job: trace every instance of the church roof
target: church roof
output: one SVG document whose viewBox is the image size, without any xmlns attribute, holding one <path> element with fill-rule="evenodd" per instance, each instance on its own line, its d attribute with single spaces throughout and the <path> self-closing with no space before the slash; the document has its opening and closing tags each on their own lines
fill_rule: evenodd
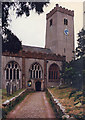
<svg viewBox="0 0 85 120">
<path fill-rule="evenodd" d="M 23 46 L 23 50 L 27 52 L 28 51 L 33 52 L 40 53 L 53 54 L 53 52 L 49 49 L 48 48 L 36 47 L 23 45 L 22 48 Z"/>
</svg>

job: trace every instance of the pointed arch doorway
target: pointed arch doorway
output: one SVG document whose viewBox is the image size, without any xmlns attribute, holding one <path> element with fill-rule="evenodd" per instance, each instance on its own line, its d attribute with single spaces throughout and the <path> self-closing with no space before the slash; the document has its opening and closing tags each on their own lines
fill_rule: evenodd
<svg viewBox="0 0 85 120">
<path fill-rule="evenodd" d="M 41 82 L 39 81 L 38 80 L 35 84 L 36 91 L 41 91 Z"/>
</svg>

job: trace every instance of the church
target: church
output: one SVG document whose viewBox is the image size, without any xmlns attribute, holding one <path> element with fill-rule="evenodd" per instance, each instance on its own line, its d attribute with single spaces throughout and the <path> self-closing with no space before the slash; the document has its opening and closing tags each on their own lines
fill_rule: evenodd
<svg viewBox="0 0 85 120">
<path fill-rule="evenodd" d="M 67 9 L 62 7 L 57 4 L 56 5 L 46 16 L 46 39 L 45 48 L 28 46 L 23 45 L 22 47 L 23 49 L 17 54 L 10 53 L 6 52 L 2 53 L 2 88 L 5 89 L 8 85 L 10 88 L 10 94 L 12 94 L 15 89 L 18 90 L 22 88 L 26 88 L 31 89 L 37 91 L 42 91 L 46 89 L 47 87 L 58 86 L 60 82 L 60 70 L 62 70 L 62 64 L 65 59 L 68 63 L 73 57 L 74 43 L 74 11 L 70 10 Z"/>
</svg>

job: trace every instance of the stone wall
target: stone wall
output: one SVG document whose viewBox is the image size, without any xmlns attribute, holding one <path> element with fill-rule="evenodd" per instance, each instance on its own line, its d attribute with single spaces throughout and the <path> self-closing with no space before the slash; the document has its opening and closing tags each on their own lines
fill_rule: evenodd
<svg viewBox="0 0 85 120">
<path fill-rule="evenodd" d="M 6 88 L 5 72 L 5 68 L 8 62 L 12 61 L 16 61 L 19 65 L 21 69 L 21 75 L 22 87 L 24 88 L 28 87 L 30 90 L 30 88 L 35 90 L 35 81 L 31 79 L 32 81 L 32 86 L 30 87 L 29 88 L 27 83 L 29 79 L 30 81 L 30 74 L 29 70 L 32 64 L 34 64 L 36 62 L 40 64 L 42 68 L 42 76 L 41 85 L 41 89 L 43 90 L 49 86 L 56 86 L 57 84 L 57 82 L 49 82 L 48 80 L 48 76 L 49 68 L 51 64 L 56 63 L 59 67 L 59 68 L 61 71 L 62 61 L 66 59 L 64 58 L 66 57 L 58 55 L 57 57 L 57 55 L 52 53 L 53 54 L 39 53 L 33 53 L 32 51 L 32 53 L 28 51 L 27 52 L 23 51 L 21 51 L 17 54 L 13 54 L 13 53 L 11 54 L 7 53 L 3 53 L 2 60 L 2 72 L 3 84 L 3 88 Z"/>
</svg>

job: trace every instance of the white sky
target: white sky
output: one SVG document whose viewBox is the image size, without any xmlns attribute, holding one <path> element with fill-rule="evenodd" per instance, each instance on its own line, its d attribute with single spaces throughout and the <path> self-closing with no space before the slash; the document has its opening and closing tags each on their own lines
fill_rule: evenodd
<svg viewBox="0 0 85 120">
<path fill-rule="evenodd" d="M 55 6 L 58 3 L 59 5 L 60 6 L 65 7 L 65 8 L 70 10 L 74 10 L 74 22 L 75 42 L 76 44 L 77 37 L 77 33 L 82 29 L 83 25 L 83 2 L 51 2 L 48 6 L 49 7 L 45 7 L 44 9 L 44 13 L 43 13 L 39 15 L 34 11 L 31 11 L 31 13 L 29 17 L 26 17 L 24 14 L 23 16 L 16 19 L 14 15 L 12 14 L 14 13 L 11 13 L 12 23 L 11 21 L 10 28 L 15 35 L 16 33 L 16 35 L 22 42 L 22 44 L 32 46 L 44 47 L 45 46 L 45 42 L 46 26 L 46 14 L 50 12 L 50 10 L 52 10 Z"/>
</svg>

